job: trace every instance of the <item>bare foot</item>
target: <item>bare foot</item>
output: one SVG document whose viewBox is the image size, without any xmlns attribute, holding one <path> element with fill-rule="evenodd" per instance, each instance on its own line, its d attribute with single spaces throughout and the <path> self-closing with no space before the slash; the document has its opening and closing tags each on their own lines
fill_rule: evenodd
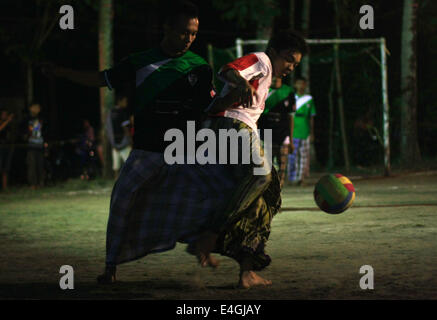
<svg viewBox="0 0 437 320">
<path fill-rule="evenodd" d="M 207 267 L 208 266 L 213 268 L 217 268 L 219 265 L 219 261 L 210 254 L 205 254 L 201 252 L 197 252 L 195 249 L 189 248 L 187 250 L 188 254 L 189 253 L 196 256 L 200 265 L 203 267 Z"/>
<path fill-rule="evenodd" d="M 98 284 L 112 284 L 116 282 L 116 278 L 115 273 L 110 273 L 106 271 L 103 274 L 98 276 L 97 279 Z"/>
<path fill-rule="evenodd" d="M 217 268 L 219 265 L 219 261 L 211 255 L 209 253 L 206 257 L 204 254 L 200 253 L 197 255 L 200 265 L 203 267 L 210 266 L 208 267 Z"/>
<path fill-rule="evenodd" d="M 209 232 L 205 232 L 205 233 L 201 235 L 199 239 L 194 244 L 187 246 L 187 252 L 196 256 L 201 266 L 204 267 L 209 266 L 214 268 L 218 267 L 219 263 L 217 259 L 210 255 L 210 252 L 214 249 L 217 237 L 217 235 Z"/>
<path fill-rule="evenodd" d="M 254 286 L 265 286 L 270 285 L 273 283 L 271 281 L 263 278 L 252 271 L 245 271 L 240 274 L 240 276 L 239 287 L 247 289 Z"/>
</svg>

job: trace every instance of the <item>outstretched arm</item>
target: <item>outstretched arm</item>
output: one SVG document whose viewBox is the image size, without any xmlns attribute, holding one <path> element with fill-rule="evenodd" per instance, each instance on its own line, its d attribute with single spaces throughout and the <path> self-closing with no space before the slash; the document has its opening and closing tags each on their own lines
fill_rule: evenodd
<svg viewBox="0 0 437 320">
<path fill-rule="evenodd" d="M 43 64 L 42 69 L 43 73 L 48 76 L 54 76 L 66 79 L 79 84 L 92 87 L 101 87 L 106 86 L 105 76 L 103 72 L 93 71 L 77 71 L 69 68 L 61 67 L 50 64 Z"/>
<path fill-rule="evenodd" d="M 78 71 L 66 68 L 58 68 L 57 72 L 57 76 L 63 78 L 67 79 L 73 82 L 87 86 L 94 87 L 101 87 L 106 86 L 106 81 L 105 81 L 103 72 L 91 71 Z"/>
</svg>

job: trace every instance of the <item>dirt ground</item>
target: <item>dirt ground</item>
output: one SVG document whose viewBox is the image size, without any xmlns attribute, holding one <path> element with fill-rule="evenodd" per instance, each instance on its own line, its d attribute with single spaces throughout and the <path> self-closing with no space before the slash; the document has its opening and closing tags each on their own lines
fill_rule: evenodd
<svg viewBox="0 0 437 320">
<path fill-rule="evenodd" d="M 20 190 L 0 195 L 0 299 L 154 299 L 158 300 L 201 299 L 227 300 L 356 299 L 437 299 L 437 171 L 404 174 L 388 178 L 375 177 L 366 179 L 356 176 L 349 176 L 356 188 L 356 201 L 350 209 L 340 215 L 331 215 L 318 210 L 313 199 L 313 186 L 319 176 L 315 175 L 302 187 L 287 186 L 283 192 L 283 210 L 275 217 L 267 250 L 273 260 L 271 265 L 259 274 L 273 281 L 272 286 L 263 288 L 237 289 L 238 265 L 229 258 L 219 257 L 221 264 L 217 270 L 200 268 L 193 257 L 185 253 L 185 245 L 179 243 L 174 250 L 158 254 L 153 254 L 139 260 L 121 265 L 118 270 L 119 283 L 111 286 L 98 286 L 94 278 L 104 269 L 105 234 L 111 185 L 53 187 L 36 192 Z M 60 290 L 59 283 L 61 276 L 59 270 L 62 265 L 71 265 L 74 269 L 74 290 Z M 362 290 L 359 285 L 362 275 L 359 271 L 362 265 L 371 265 L 374 271 L 374 290 Z"/>
</svg>

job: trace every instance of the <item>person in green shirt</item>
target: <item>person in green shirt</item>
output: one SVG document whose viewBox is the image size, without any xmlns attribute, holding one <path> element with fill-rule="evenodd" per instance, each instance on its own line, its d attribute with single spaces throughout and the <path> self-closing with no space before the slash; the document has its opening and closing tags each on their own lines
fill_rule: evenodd
<svg viewBox="0 0 437 320">
<path fill-rule="evenodd" d="M 294 125 L 293 136 L 294 152 L 289 155 L 289 166 L 288 177 L 290 182 L 300 185 L 302 184 L 305 178 L 309 176 L 310 156 L 310 145 L 314 140 L 314 117 L 316 114 L 315 104 L 311 95 L 305 93 L 307 82 L 305 78 L 301 77 L 297 77 L 294 82 L 294 86 L 296 90 L 296 111 L 294 115 Z"/>
<path fill-rule="evenodd" d="M 195 166 L 183 166 L 186 171 L 184 179 L 180 178 L 179 183 L 164 184 L 163 177 L 182 176 L 180 166 L 167 164 L 164 155 L 166 148 L 171 142 L 165 139 L 166 131 L 173 129 L 186 130 L 188 120 L 200 123 L 206 115 L 204 110 L 212 101 L 215 94 L 212 69 L 203 58 L 189 50 L 197 35 L 199 27 L 199 16 L 197 7 L 189 1 L 177 1 L 165 10 L 165 20 L 163 26 L 164 35 L 159 45 L 144 51 L 131 54 L 110 68 L 102 71 L 79 71 L 50 64 L 43 65 L 43 72 L 49 76 L 55 76 L 92 87 L 105 87 L 128 93 L 133 108 L 134 120 L 133 148 L 122 168 L 112 191 L 106 237 L 106 256 L 104 273 L 98 276 L 97 281 L 101 284 L 116 283 L 116 267 L 120 264 L 141 258 L 149 254 L 173 249 L 178 241 L 187 243 L 196 249 L 191 253 L 196 255 L 203 266 L 217 267 L 218 262 L 201 248 L 216 240 L 216 236 L 203 229 L 208 217 L 203 207 L 193 210 L 193 205 L 206 206 L 210 203 L 186 203 L 182 206 L 175 206 L 168 202 L 182 201 L 190 196 L 193 188 L 183 187 L 180 181 L 190 181 L 186 176 L 195 176 Z M 144 205 L 144 200 L 157 202 L 153 208 Z M 165 190 L 157 195 L 151 192 Z"/>
<path fill-rule="evenodd" d="M 295 97 L 295 93 L 293 88 L 283 83 L 282 78 L 278 77 L 274 77 L 268 95 L 263 113 L 258 121 L 259 128 L 261 129 L 261 139 L 264 140 L 263 133 L 263 129 L 272 129 L 272 161 L 277 163 L 278 170 L 278 174 L 280 181 L 280 186 L 283 186 L 285 179 L 289 153 L 293 153 L 294 147 L 290 140 L 293 135 L 294 120 L 293 116 L 296 110 Z"/>
</svg>

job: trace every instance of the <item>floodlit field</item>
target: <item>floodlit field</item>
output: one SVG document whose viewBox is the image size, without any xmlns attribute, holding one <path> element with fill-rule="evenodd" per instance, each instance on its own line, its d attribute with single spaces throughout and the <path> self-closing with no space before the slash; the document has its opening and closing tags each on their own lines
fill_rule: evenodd
<svg viewBox="0 0 437 320">
<path fill-rule="evenodd" d="M 273 281 L 271 288 L 235 289 L 238 278 L 238 265 L 231 259 L 220 256 L 221 264 L 217 270 L 201 269 L 193 257 L 185 253 L 185 245 L 179 244 L 174 250 L 149 256 L 120 266 L 118 270 L 118 284 L 111 286 L 98 286 L 94 278 L 104 269 L 105 235 L 111 183 L 102 181 L 86 182 L 76 181 L 34 192 L 22 189 L 0 194 L 0 299 L 28 298 L 33 299 L 273 299 L 437 299 L 437 172 L 407 174 L 388 178 L 359 179 L 349 176 L 357 189 L 357 196 L 353 207 L 339 215 L 329 215 L 316 208 L 312 194 L 315 177 L 305 187 L 286 187 L 283 193 L 283 211 L 275 217 L 267 250 L 273 260 L 272 264 L 260 274 Z M 74 267 L 75 289 L 63 291 L 59 287 L 61 265 L 70 265 Z M 359 271 L 364 264 L 374 268 L 374 290 L 360 290 L 359 282 L 362 275 Z"/>
</svg>

